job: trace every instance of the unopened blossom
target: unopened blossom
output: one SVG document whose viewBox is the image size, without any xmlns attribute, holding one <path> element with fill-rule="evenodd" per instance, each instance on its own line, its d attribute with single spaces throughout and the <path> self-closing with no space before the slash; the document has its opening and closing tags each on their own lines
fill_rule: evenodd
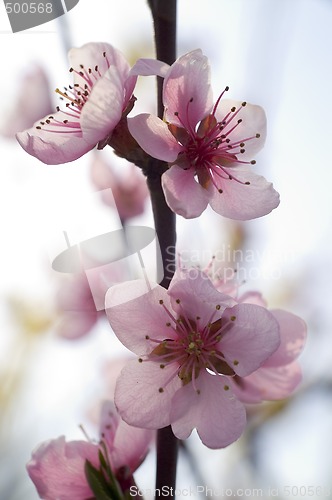
<svg viewBox="0 0 332 500">
<path fill-rule="evenodd" d="M 201 50 L 195 50 L 179 58 L 168 70 L 165 75 L 163 89 L 163 102 L 165 109 L 164 120 L 150 114 L 141 114 L 128 120 L 128 126 L 131 133 L 142 148 L 153 157 L 168 162 L 170 168 L 162 175 L 162 184 L 167 203 L 173 211 L 187 218 L 197 217 L 204 211 L 208 204 L 218 213 L 229 218 L 241 220 L 251 219 L 265 215 L 279 205 L 279 195 L 265 178 L 254 173 L 251 168 L 255 163 L 253 157 L 264 145 L 266 134 L 266 117 L 262 108 L 251 104 L 224 99 L 224 95 L 228 90 L 227 86 L 214 103 L 210 81 L 210 68 L 207 57 L 202 54 Z"/>
<path fill-rule="evenodd" d="M 137 359 L 130 361 L 122 371 L 116 385 L 115 402 L 122 417 L 129 424 L 145 428 L 156 429 L 171 425 L 174 433 L 180 439 L 186 439 L 195 427 L 204 445 L 213 448 L 225 447 L 240 437 L 245 426 L 246 418 L 244 405 L 237 398 L 231 388 L 230 380 L 236 376 L 241 379 L 255 372 L 278 348 L 280 341 L 278 323 L 272 314 L 264 308 L 253 304 L 239 304 L 231 296 L 218 292 L 206 275 L 195 270 L 194 275 L 190 270 L 174 277 L 168 290 L 156 284 L 151 290 L 147 290 L 146 284 L 141 281 L 128 282 L 112 287 L 106 295 L 106 311 L 114 332 L 125 346 L 137 355 Z"/>
<path fill-rule="evenodd" d="M 32 453 L 32 457 L 27 466 L 28 473 L 35 486 L 40 497 L 45 500 L 82 500 L 94 497 L 85 475 L 85 463 L 87 459 L 95 468 L 99 468 L 99 451 L 101 451 L 109 462 L 114 475 L 120 477 L 119 482 L 124 476 L 126 470 L 126 476 L 131 475 L 139 466 L 146 456 L 152 435 L 150 431 L 131 427 L 121 420 L 113 404 L 109 401 L 104 403 L 102 410 L 100 428 L 100 443 L 81 441 L 66 441 L 64 436 L 49 441 L 42 444 Z"/>
<path fill-rule="evenodd" d="M 49 83 L 47 76 L 44 70 L 41 66 L 35 64 L 30 66 L 28 70 L 22 75 L 17 94 L 7 113 L 3 118 L 0 129 L 0 133 L 7 138 L 14 138 L 16 133 L 33 126 L 34 122 L 46 114 L 51 114 L 53 108 Z"/>
<path fill-rule="evenodd" d="M 123 55 L 117 49 L 106 43 L 89 43 L 79 48 L 70 49 L 68 56 L 71 67 L 70 71 L 73 76 L 73 84 L 66 88 L 56 90 L 63 102 L 63 107 L 58 107 L 56 112 L 43 118 L 35 123 L 33 127 L 17 135 L 18 142 L 29 153 L 47 164 L 58 164 L 73 161 L 92 149 L 101 141 L 109 137 L 129 105 L 136 80 L 136 76 L 129 76 L 130 67 Z"/>
<path fill-rule="evenodd" d="M 99 154 L 93 160 L 91 168 L 91 177 L 92 181 L 97 188 L 102 191 L 102 198 L 105 204 L 114 207 L 117 211 L 121 220 L 124 222 L 130 218 L 141 215 L 144 211 L 148 194 L 148 190 L 146 180 L 140 170 L 135 165 L 130 165 L 125 170 L 120 173 L 116 173 L 110 164 Z"/>
<path fill-rule="evenodd" d="M 278 348 L 262 365 L 258 370 L 244 378 L 234 377 L 231 381 L 232 388 L 239 399 L 246 403 L 256 403 L 266 400 L 279 400 L 289 397 L 301 381 L 302 375 L 300 366 L 296 359 L 302 351 L 306 340 L 307 328 L 303 319 L 292 313 L 279 309 L 269 309 L 279 324 L 280 344 Z M 204 273 L 209 277 L 218 291 L 229 294 L 236 299 L 238 303 L 251 303 L 266 308 L 267 304 L 261 293 L 254 291 L 247 291 L 241 295 L 240 288 L 234 279 L 226 279 L 220 276 L 213 268 L 213 261 L 204 269 Z"/>
</svg>

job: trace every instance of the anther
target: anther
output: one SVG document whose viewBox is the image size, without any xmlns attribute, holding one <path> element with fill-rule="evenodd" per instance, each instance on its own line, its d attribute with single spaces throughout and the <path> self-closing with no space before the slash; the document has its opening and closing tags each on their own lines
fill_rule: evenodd
<svg viewBox="0 0 332 500">
<path fill-rule="evenodd" d="M 251 182 L 247 181 L 246 180 L 245 185 L 250 185 L 250 183 Z"/>
<path fill-rule="evenodd" d="M 251 160 L 250 162 L 253 166 L 254 164 L 255 166 L 256 162 L 255 160 Z"/>
<path fill-rule="evenodd" d="M 234 315 L 230 317 L 231 322 L 232 321 L 235 321 L 236 319 L 236 315 L 235 317 Z"/>
<path fill-rule="evenodd" d="M 158 389 L 159 393 L 163 393 L 164 391 L 164 389 L 162 388 L 160 388 Z"/>
<path fill-rule="evenodd" d="M 147 340 L 149 340 L 150 339 L 149 335 L 146 335 L 145 338 Z"/>
<path fill-rule="evenodd" d="M 236 108 L 234 105 L 231 109 L 231 112 L 235 112 Z"/>
<path fill-rule="evenodd" d="M 256 133 L 256 138 L 260 138 L 260 134 L 258 133 Z"/>
<path fill-rule="evenodd" d="M 242 106 L 245 107 L 247 103 L 246 102 L 242 102 Z"/>
<path fill-rule="evenodd" d="M 216 310 L 220 310 L 221 308 L 221 307 L 218 303 L 216 306 Z"/>
<path fill-rule="evenodd" d="M 223 192 L 223 190 L 222 189 L 218 189 L 218 191 L 221 195 Z"/>
</svg>

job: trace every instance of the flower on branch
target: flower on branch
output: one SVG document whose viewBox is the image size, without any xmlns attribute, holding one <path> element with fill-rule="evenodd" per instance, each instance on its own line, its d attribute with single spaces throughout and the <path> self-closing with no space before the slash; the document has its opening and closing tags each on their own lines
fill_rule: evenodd
<svg viewBox="0 0 332 500">
<path fill-rule="evenodd" d="M 109 401 L 103 403 L 100 427 L 100 442 L 72 441 L 67 442 L 63 436 L 53 440 L 43 443 L 32 453 L 32 457 L 27 466 L 28 473 L 34 483 L 40 498 L 47 500 L 81 500 L 95 497 L 94 483 L 93 479 L 97 479 L 96 484 L 102 484 L 109 495 L 102 498 L 124 498 L 120 495 L 116 497 L 112 491 L 124 491 L 129 482 L 133 472 L 137 469 L 146 456 L 152 436 L 151 431 L 131 427 L 121 420 L 113 404 Z"/>
<path fill-rule="evenodd" d="M 123 116 L 132 106 L 131 98 L 137 77 L 130 74 L 130 67 L 123 54 L 107 43 L 89 43 L 79 48 L 70 49 L 68 56 L 71 67 L 69 71 L 73 74 L 73 84 L 63 90 L 55 89 L 63 103 L 63 109 L 57 106 L 57 111 L 35 123 L 33 127 L 17 134 L 17 139 L 21 146 L 30 154 L 36 157 L 46 164 L 57 164 L 69 162 L 77 159 L 92 149 L 100 142 L 108 138 Z"/>
<path fill-rule="evenodd" d="M 256 372 L 273 354 L 280 345 L 279 323 L 273 314 L 259 305 L 238 302 L 231 296 L 218 291 L 205 273 L 194 270 L 183 270 L 175 275 L 168 290 L 157 285 L 147 292 L 144 282 L 134 281 L 114 286 L 108 292 L 106 298 L 106 311 L 114 332 L 125 346 L 137 355 L 137 359 L 128 363 L 118 379 L 115 392 L 115 402 L 122 417 L 128 424 L 152 429 L 156 429 L 171 425 L 174 433 L 179 439 L 186 439 L 195 427 L 203 443 L 211 448 L 225 447 L 239 438 L 244 429 L 246 421 L 245 407 L 232 389 L 234 379 L 241 380 Z"/>
<path fill-rule="evenodd" d="M 254 173 L 251 168 L 255 163 L 253 157 L 264 145 L 266 134 L 266 116 L 261 107 L 243 102 L 231 101 L 222 97 L 229 90 L 227 86 L 214 104 L 210 81 L 210 68 L 207 57 L 202 54 L 201 50 L 195 50 L 181 57 L 166 70 L 144 60 L 140 65 L 140 75 L 145 64 L 145 74 L 152 74 L 154 70 L 164 77 L 163 91 L 164 119 L 148 114 L 141 114 L 128 120 L 129 130 L 140 146 L 150 155 L 169 164 L 169 170 L 162 175 L 162 183 L 167 203 L 174 212 L 187 218 L 194 218 L 199 216 L 209 204 L 217 213 L 233 219 L 244 220 L 251 219 L 265 215 L 279 205 L 279 195 L 265 178 Z"/>
</svg>

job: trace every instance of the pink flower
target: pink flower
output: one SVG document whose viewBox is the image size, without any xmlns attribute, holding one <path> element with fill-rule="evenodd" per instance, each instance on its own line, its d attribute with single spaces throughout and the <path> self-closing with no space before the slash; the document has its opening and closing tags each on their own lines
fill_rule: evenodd
<svg viewBox="0 0 332 500">
<path fill-rule="evenodd" d="M 98 157 L 94 158 L 91 170 L 91 174 L 92 180 L 96 187 L 101 190 L 105 190 L 111 188 L 113 196 L 107 197 L 108 191 L 102 192 L 103 201 L 107 204 L 117 209 L 120 219 L 125 222 L 128 219 L 139 215 L 143 213 L 145 208 L 145 203 L 148 196 L 148 190 L 146 180 L 137 167 L 130 165 L 130 169 L 123 172 L 123 175 L 117 175 L 106 161 L 98 155 Z M 114 201 L 117 206 L 114 207 Z"/>
<path fill-rule="evenodd" d="M 207 59 L 200 50 L 195 50 L 179 58 L 166 72 L 163 89 L 163 101 L 165 108 L 164 121 L 150 114 L 141 114 L 128 120 L 128 126 L 131 133 L 142 148 L 153 157 L 168 162 L 170 169 L 162 175 L 162 183 L 167 203 L 173 211 L 187 218 L 198 217 L 209 204 L 217 213 L 233 219 L 245 220 L 263 216 L 279 205 L 279 195 L 263 177 L 252 172 L 251 167 L 255 162 L 252 158 L 264 145 L 266 134 L 266 118 L 262 108 L 256 105 L 221 99 L 228 88 L 227 86 L 213 105 L 210 81 L 210 68 Z"/>
<path fill-rule="evenodd" d="M 42 116 L 52 112 L 52 105 L 49 84 L 45 71 L 39 65 L 32 65 L 29 69 L 22 77 L 18 94 L 15 99 L 14 106 L 10 109 L 1 127 L 1 134 L 8 138 L 14 138 L 16 133 L 32 126 L 35 121 Z"/>
<path fill-rule="evenodd" d="M 73 85 L 63 91 L 56 90 L 66 104 L 63 111 L 58 107 L 56 113 L 43 119 L 35 124 L 32 128 L 16 135 L 21 146 L 30 154 L 48 164 L 57 164 L 72 161 L 94 148 L 96 144 L 108 137 L 120 120 L 130 101 L 137 76 L 129 76 L 129 65 L 122 54 L 110 45 L 105 43 L 89 43 L 80 48 L 70 50 L 68 55 L 74 79 Z"/>
<path fill-rule="evenodd" d="M 123 468 L 127 470 L 127 475 L 132 474 L 139 466 L 146 456 L 152 435 L 150 431 L 130 427 L 124 422 L 120 418 L 111 402 L 105 402 L 102 409 L 100 432 L 100 438 L 103 445 L 95 444 L 91 442 L 79 441 L 66 442 L 63 436 L 42 444 L 33 452 L 32 457 L 27 466 L 28 473 L 34 483 L 40 497 L 45 500 L 81 500 L 93 497 L 93 494 L 87 481 L 84 470 L 86 459 L 96 468 L 99 468 L 99 451 L 106 453 L 113 472 L 123 477 Z"/>
<path fill-rule="evenodd" d="M 225 447 L 240 437 L 246 422 L 244 405 L 235 397 L 230 385 L 231 378 L 236 376 L 242 379 L 257 370 L 277 349 L 280 343 L 278 323 L 272 314 L 264 308 L 250 304 L 239 304 L 230 296 L 218 292 L 205 274 L 196 271 L 184 271 L 173 279 L 168 291 L 158 285 L 147 292 L 145 283 L 138 281 L 116 285 L 109 290 L 106 297 L 106 312 L 115 333 L 123 344 L 138 356 L 123 369 L 116 385 L 115 402 L 122 417 L 128 424 L 145 428 L 156 429 L 171 425 L 174 433 L 180 439 L 186 439 L 195 427 L 204 444 L 211 448 Z M 127 295 L 127 303 L 123 300 Z"/>
</svg>

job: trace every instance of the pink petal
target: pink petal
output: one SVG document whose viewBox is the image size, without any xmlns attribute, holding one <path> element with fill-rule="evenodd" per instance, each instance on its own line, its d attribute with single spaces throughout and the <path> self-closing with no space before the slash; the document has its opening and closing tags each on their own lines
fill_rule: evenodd
<svg viewBox="0 0 332 500">
<path fill-rule="evenodd" d="M 235 107 L 236 109 L 241 108 L 241 111 L 236 115 L 236 119 L 230 122 L 229 126 L 224 128 L 225 134 L 232 127 L 233 127 L 238 119 L 242 119 L 242 121 L 231 133 L 228 137 L 232 142 L 242 141 L 247 138 L 254 137 L 254 139 L 246 141 L 244 146 L 245 152 L 239 155 L 239 160 L 252 160 L 257 153 L 263 148 L 266 138 L 266 116 L 264 110 L 259 106 L 247 103 L 243 108 L 240 101 L 236 101 L 225 99 L 221 99 L 216 114 L 217 121 L 222 121 L 226 114 L 230 112 L 231 108 Z M 258 138 L 255 137 L 257 133 L 261 136 Z"/>
<path fill-rule="evenodd" d="M 129 467 L 132 473 L 140 466 L 147 454 L 154 434 L 154 432 L 148 429 L 143 429 L 130 426 L 122 420 L 120 420 L 113 444 L 114 447 L 111 456 L 112 463 L 115 471 L 124 466 Z"/>
<path fill-rule="evenodd" d="M 83 137 L 91 143 L 95 144 L 108 136 L 119 122 L 122 115 L 124 100 L 124 89 L 119 72 L 116 67 L 110 67 L 105 73 L 95 84 L 81 112 L 80 121 Z"/>
<path fill-rule="evenodd" d="M 180 389 L 173 398 L 171 416 L 173 433 L 180 439 L 186 439 L 190 434 L 195 427 L 203 443 L 210 448 L 214 449 L 226 447 L 239 438 L 243 431 L 246 423 L 246 418 L 244 406 L 235 398 L 230 389 L 225 377 L 209 374 L 203 370 L 195 382 L 196 388 L 200 391 L 199 395 L 194 389 L 192 384 L 188 384 Z"/>
<path fill-rule="evenodd" d="M 194 178 L 194 173 L 192 169 L 186 170 L 174 165 L 162 175 L 162 185 L 167 203 L 172 211 L 186 218 L 194 218 L 199 216 L 206 209 L 209 199 L 209 194 Z"/>
<path fill-rule="evenodd" d="M 62 135 L 59 133 L 41 133 L 37 134 L 34 129 L 31 129 L 17 134 L 16 137 L 19 143 L 26 152 L 37 158 L 44 163 L 50 165 L 61 164 L 73 161 L 79 158 L 89 151 L 94 148 L 95 145 L 82 138 L 66 135 Z"/>
<path fill-rule="evenodd" d="M 302 377 L 300 366 L 296 361 L 288 365 L 272 368 L 263 366 L 255 372 L 241 380 L 240 386 L 234 387 L 235 384 L 232 385 L 234 391 L 238 398 L 245 403 L 258 403 L 264 400 L 277 400 L 284 399 L 290 396 L 301 381 Z"/>
<path fill-rule="evenodd" d="M 210 67 L 207 57 L 203 55 L 201 50 L 194 50 L 179 58 L 171 67 L 164 80 L 163 95 L 163 100 L 165 108 L 165 119 L 169 122 L 181 127 L 191 130 L 195 129 L 197 123 L 209 114 L 212 108 L 212 92 L 210 82 Z M 178 112 L 178 116 L 174 115 Z"/>
<path fill-rule="evenodd" d="M 226 307 L 231 307 L 236 303 L 234 299 L 217 291 L 205 273 L 193 268 L 188 270 L 184 279 L 176 279 L 175 283 L 172 282 L 168 292 L 171 298 L 171 303 L 174 310 L 180 315 L 184 312 L 188 318 L 194 319 L 199 316 L 199 324 L 204 328 L 207 323 L 220 317 Z M 211 318 L 215 312 L 215 318 Z M 175 301 L 181 300 L 179 304 Z M 216 308 L 218 305 L 218 311 Z"/>
<path fill-rule="evenodd" d="M 177 157 L 182 148 L 168 129 L 167 124 L 154 115 L 145 114 L 141 114 L 132 118 L 128 118 L 128 127 L 130 132 L 138 143 L 150 156 L 168 162 L 173 162 Z"/>
<path fill-rule="evenodd" d="M 72 67 L 79 72 L 82 71 L 81 64 L 86 72 L 90 69 L 94 70 L 97 65 L 99 72 L 102 76 L 111 66 L 116 67 L 121 77 L 122 84 L 124 84 L 128 76 L 130 68 L 128 63 L 122 53 L 108 43 L 88 43 L 79 48 L 73 48 L 68 52 L 68 57 L 71 67 Z M 74 73 L 74 79 L 75 83 L 86 83 L 81 76 Z M 104 57 L 104 53 L 106 53 L 106 57 Z"/>
<path fill-rule="evenodd" d="M 274 189 L 272 183 L 267 182 L 265 178 L 252 172 L 248 168 L 236 166 L 227 168 L 227 173 L 234 176 L 233 180 L 227 179 L 215 178 L 218 188 L 222 190 L 222 194 L 213 186 L 210 187 L 210 192 L 212 196 L 209 202 L 214 211 L 226 217 L 238 220 L 247 220 L 263 216 L 269 213 L 279 205 L 279 195 Z M 243 184 L 250 181 L 250 185 Z M 237 182 L 235 178 L 242 182 Z"/>
<path fill-rule="evenodd" d="M 66 443 L 64 437 L 41 444 L 32 454 L 32 458 L 27 465 L 27 469 L 30 477 L 34 483 L 38 492 L 39 496 L 45 500 L 80 500 L 92 497 L 92 492 L 86 480 L 84 470 L 85 460 L 88 459 L 94 466 L 98 466 L 98 447 L 90 443 L 79 441 L 75 441 Z"/>
<path fill-rule="evenodd" d="M 162 369 L 158 363 L 149 361 L 141 362 L 135 360 L 128 363 L 122 371 L 117 381 L 115 392 L 115 403 L 120 414 L 124 421 L 133 426 L 149 429 L 156 429 L 164 427 L 170 424 L 170 418 L 171 400 L 176 391 L 181 387 L 181 381 L 177 375 L 178 367 L 176 363 L 168 364 Z"/>
<path fill-rule="evenodd" d="M 267 305 L 266 301 L 265 300 L 260 292 L 252 291 L 248 291 L 243 294 L 238 298 L 238 302 L 241 303 L 247 303 L 254 304 L 259 306 L 266 307 Z"/>
<path fill-rule="evenodd" d="M 161 340 L 175 337 L 173 331 L 165 325 L 170 321 L 169 316 L 159 301 L 162 300 L 167 308 L 171 310 L 170 299 L 165 289 L 158 285 L 149 292 L 144 281 L 137 280 L 137 281 L 128 282 L 115 285 L 108 290 L 106 297 L 106 312 L 111 325 L 115 333 L 121 342 L 130 350 L 140 356 L 150 353 L 156 347 L 156 343 L 152 342 L 149 338 Z"/>
<path fill-rule="evenodd" d="M 282 366 L 290 363 L 300 355 L 306 341 L 307 329 L 305 322 L 299 317 L 289 312 L 282 310 L 271 310 L 271 312 L 278 322 L 280 329 L 280 336 L 281 342 L 279 347 L 271 357 L 266 362 L 263 366 L 274 367 Z"/>
<path fill-rule="evenodd" d="M 280 344 L 279 325 L 273 315 L 266 309 L 262 307 L 250 304 L 240 304 L 225 311 L 223 318 L 228 318 L 235 317 L 232 328 L 224 334 L 220 342 L 219 346 L 224 355 L 227 362 L 239 376 L 243 377 L 248 375 L 259 368 L 271 355 L 276 350 Z"/>
<path fill-rule="evenodd" d="M 130 75 L 149 76 L 154 75 L 158 76 L 163 77 L 165 76 L 170 67 L 169 65 L 161 61 L 154 59 L 142 58 L 137 60 L 137 61 L 130 71 Z"/>
</svg>

